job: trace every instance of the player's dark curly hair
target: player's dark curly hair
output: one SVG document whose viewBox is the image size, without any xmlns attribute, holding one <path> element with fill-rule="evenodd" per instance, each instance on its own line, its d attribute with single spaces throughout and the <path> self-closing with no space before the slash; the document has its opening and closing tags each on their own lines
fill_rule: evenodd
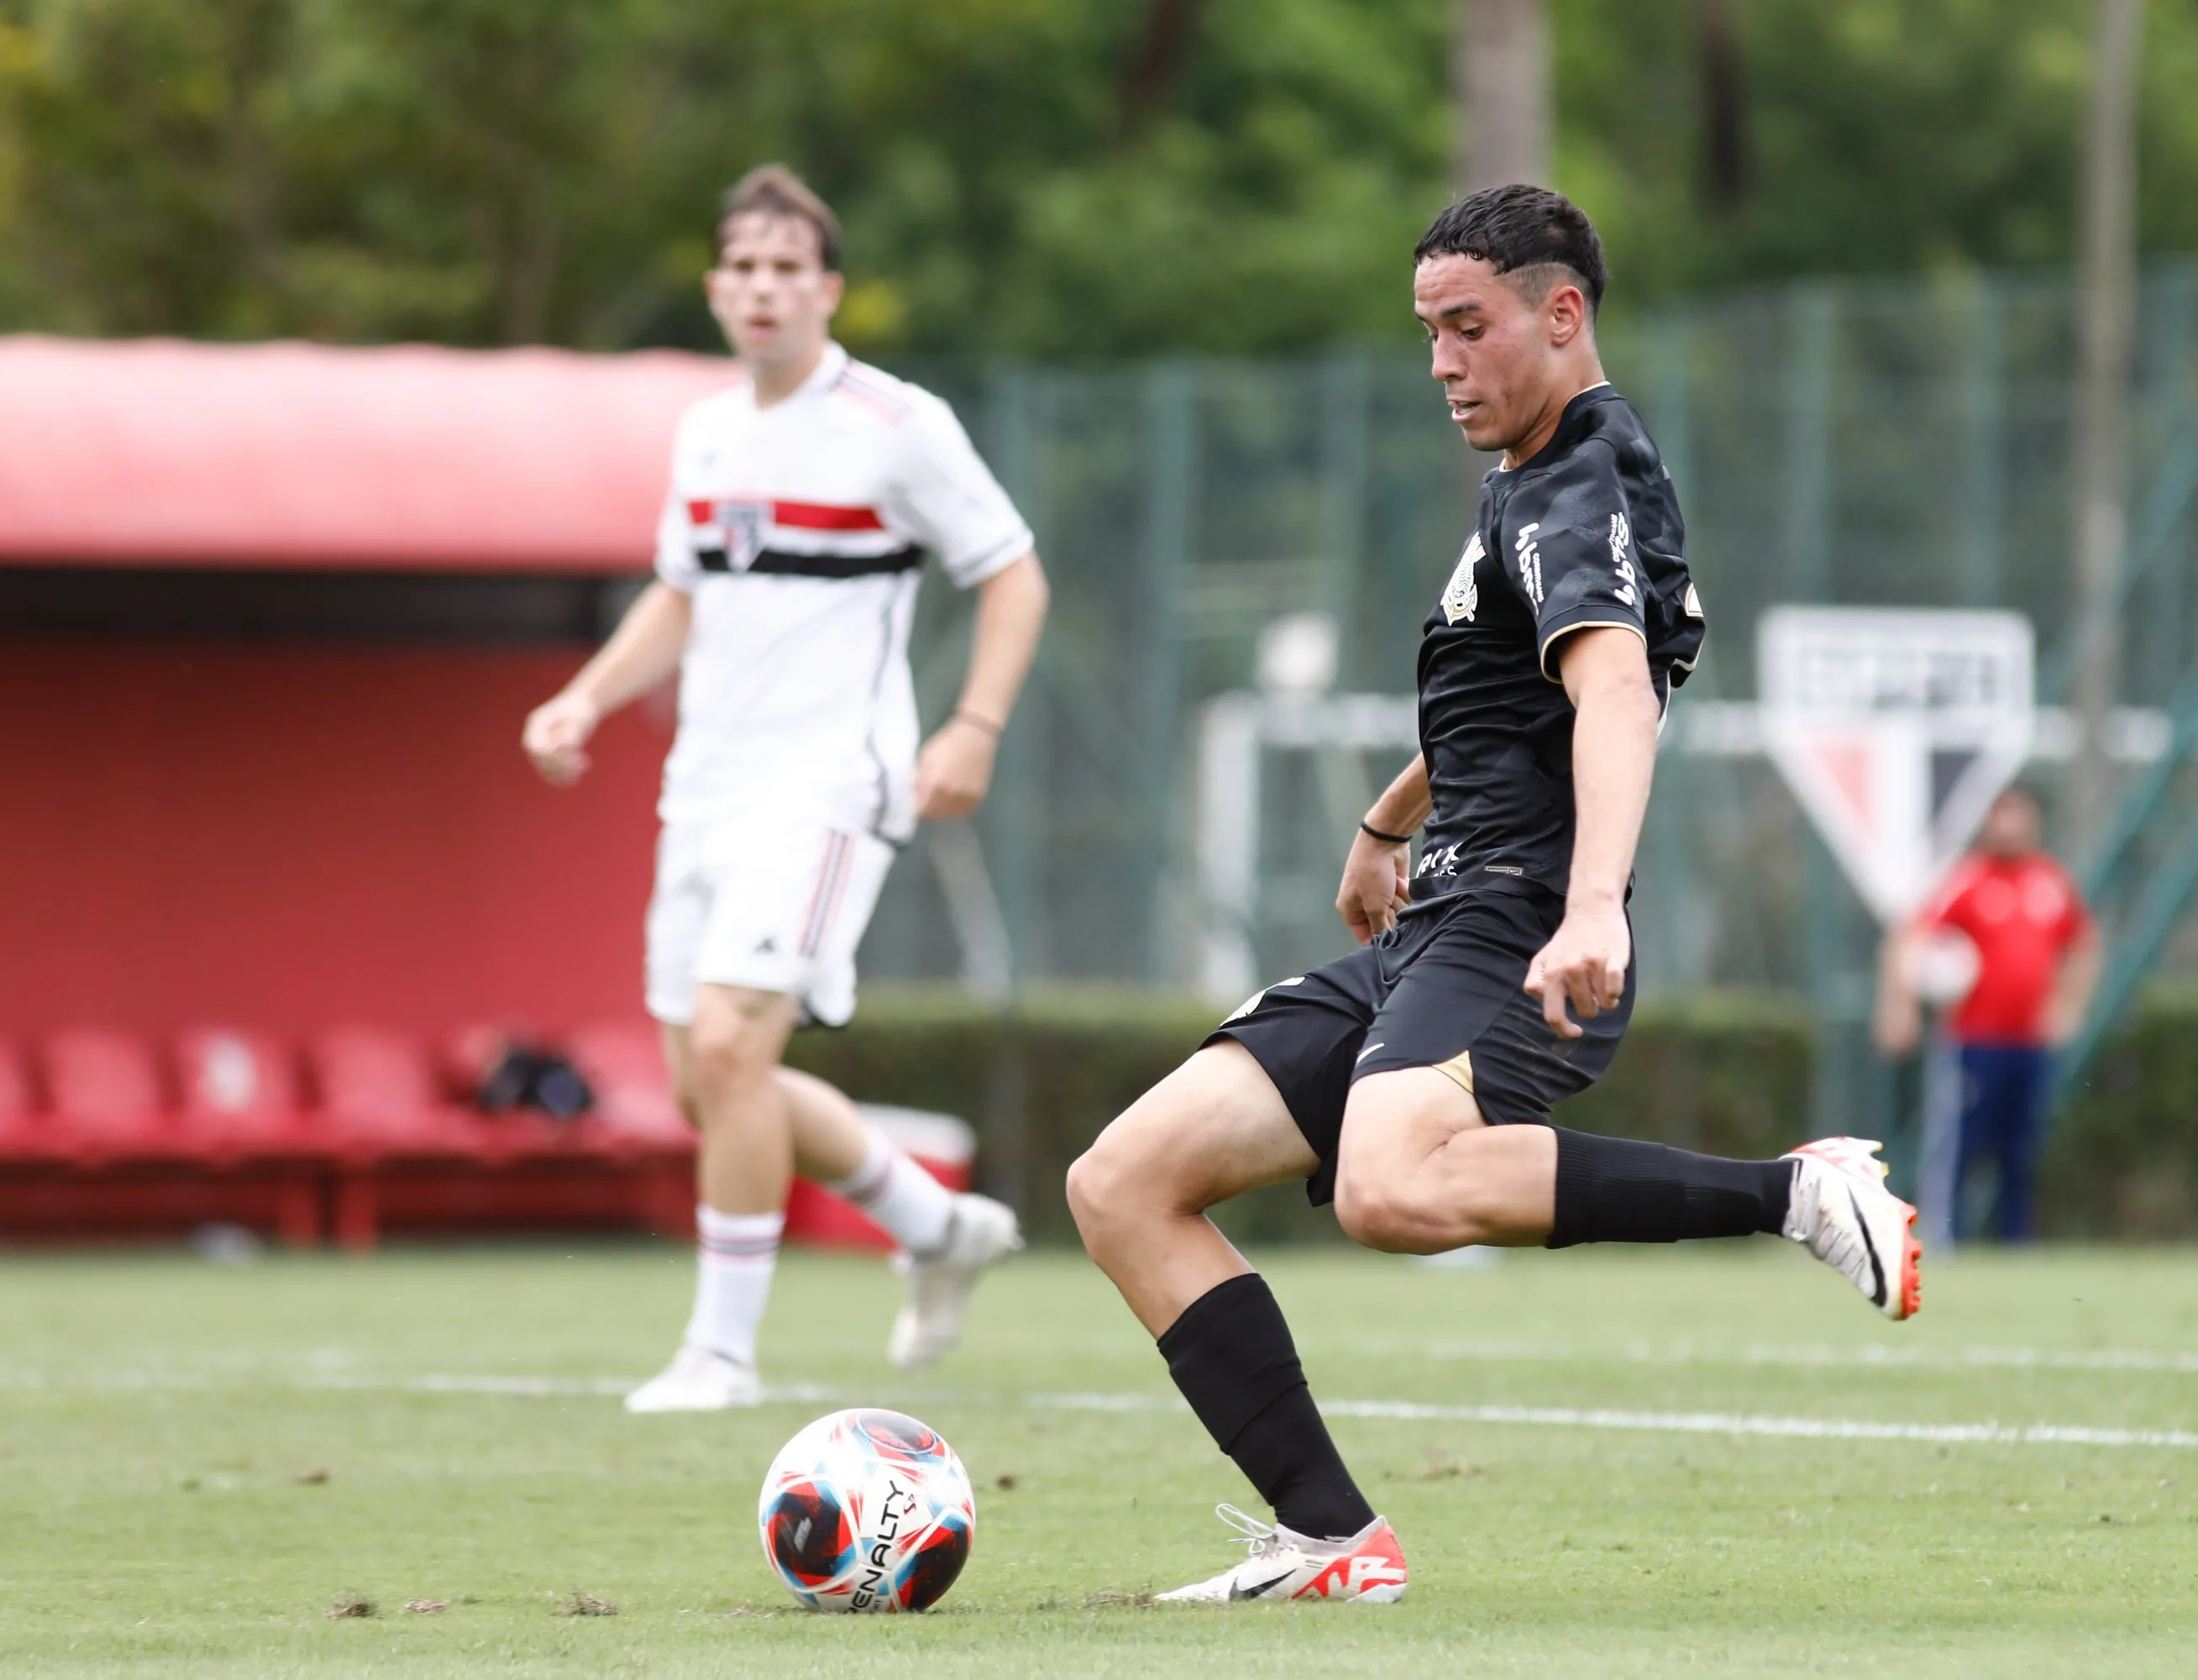
<svg viewBox="0 0 2198 1680">
<path fill-rule="evenodd" d="M 1457 254 L 1487 262 L 1498 274 L 1516 275 L 1532 295 L 1546 294 L 1547 282 L 1534 287 L 1532 270 L 1567 270 L 1587 298 L 1591 317 L 1598 311 L 1608 278 L 1599 236 L 1587 216 L 1559 193 L 1527 184 L 1515 183 L 1480 190 L 1453 202 L 1438 215 L 1415 247 L 1415 264 L 1439 255 Z"/>
<path fill-rule="evenodd" d="M 829 271 L 838 271 L 840 261 L 840 230 L 837 218 L 823 200 L 794 171 L 782 164 L 768 163 L 751 170 L 724 194 L 717 230 L 718 243 L 721 250 L 730 236 L 734 219 L 747 213 L 790 217 L 809 222 L 817 235 L 823 268 Z"/>
</svg>

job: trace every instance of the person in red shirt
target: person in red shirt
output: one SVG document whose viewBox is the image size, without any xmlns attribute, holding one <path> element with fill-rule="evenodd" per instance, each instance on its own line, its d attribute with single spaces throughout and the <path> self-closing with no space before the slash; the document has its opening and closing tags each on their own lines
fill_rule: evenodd
<svg viewBox="0 0 2198 1680">
<path fill-rule="evenodd" d="M 1887 1055 L 1906 1055 L 1919 1041 L 1925 993 L 1951 1003 L 1944 1024 L 1961 1067 L 1958 1149 L 1945 1199 L 1951 1224 L 1972 1171 L 1989 1158 L 1997 1171 L 1992 1224 L 2004 1241 L 2022 1242 L 2035 1237 L 2032 1190 L 2035 1148 L 2050 1079 L 2052 1050 L 2073 1035 L 2088 1008 L 2100 969 L 2100 942 L 2095 924 L 2071 875 L 2040 845 L 2040 807 L 2028 792 L 2011 788 L 1999 796 L 1986 818 L 1976 849 L 1962 859 L 1913 918 L 1887 937 L 1882 963 L 1875 1036 Z"/>
</svg>

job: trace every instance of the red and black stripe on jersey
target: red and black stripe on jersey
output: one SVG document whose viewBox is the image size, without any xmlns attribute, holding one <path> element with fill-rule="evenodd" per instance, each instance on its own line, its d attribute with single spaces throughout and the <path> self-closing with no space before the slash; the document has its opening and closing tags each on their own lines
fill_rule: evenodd
<svg viewBox="0 0 2198 1680">
<path fill-rule="evenodd" d="M 793 576 L 840 579 L 898 573 L 919 568 L 924 552 L 916 545 L 902 544 L 881 552 L 865 551 L 867 545 L 846 549 L 798 549 L 765 545 L 758 549 L 746 565 L 736 566 L 726 545 L 698 545 L 694 551 L 697 566 L 705 573 Z M 697 498 L 687 503 L 689 524 L 698 527 L 723 526 L 724 510 L 739 506 L 759 516 L 757 522 L 777 529 L 864 537 L 887 530 L 875 508 L 800 502 Z"/>
<path fill-rule="evenodd" d="M 904 573 L 920 568 L 924 558 L 923 550 L 912 545 L 904 545 L 878 555 L 842 555 L 766 549 L 759 550 L 747 566 L 736 569 L 749 575 L 780 575 L 841 579 Z M 705 573 L 730 573 L 736 570 L 725 549 L 717 548 L 695 550 L 698 567 Z"/>
</svg>

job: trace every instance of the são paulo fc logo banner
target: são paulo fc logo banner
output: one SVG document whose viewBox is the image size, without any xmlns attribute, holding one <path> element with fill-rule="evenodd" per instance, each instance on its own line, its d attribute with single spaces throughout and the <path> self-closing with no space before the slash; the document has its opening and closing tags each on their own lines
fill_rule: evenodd
<svg viewBox="0 0 2198 1680">
<path fill-rule="evenodd" d="M 1767 611 L 1758 627 L 1759 695 L 1767 753 L 1873 912 L 1888 926 L 1913 911 L 1973 838 L 1992 800 L 2015 776 L 2030 753 L 2032 730 L 2033 634 L 2027 619 L 2013 612 L 1787 607 Z"/>
</svg>

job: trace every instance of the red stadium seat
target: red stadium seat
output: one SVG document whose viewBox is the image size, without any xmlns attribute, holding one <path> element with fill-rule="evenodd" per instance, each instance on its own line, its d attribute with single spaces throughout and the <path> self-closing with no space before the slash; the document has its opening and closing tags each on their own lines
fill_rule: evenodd
<svg viewBox="0 0 2198 1680">
<path fill-rule="evenodd" d="M 319 1135 L 336 1159 L 334 1219 L 336 1241 L 352 1253 L 370 1251 L 379 1241 L 382 1173 L 394 1165 L 445 1165 L 469 1157 L 468 1140 L 454 1134 L 460 1118 L 447 1102 L 422 1044 L 398 1033 L 365 1025 L 329 1029 L 309 1045 L 308 1060 L 320 1098 Z"/>
<path fill-rule="evenodd" d="M 508 1038 L 525 1036 L 520 1029 L 477 1023 L 457 1027 L 443 1034 L 434 1044 L 437 1071 L 449 1093 L 454 1099 L 470 1102 L 479 1090 L 482 1080 L 501 1055 Z"/>
<path fill-rule="evenodd" d="M 45 1134 L 35 1110 L 35 1096 L 28 1062 L 14 1042 L 0 1038 L 0 1163 L 47 1158 Z"/>
<path fill-rule="evenodd" d="M 452 1113 L 452 1133 L 477 1166 L 493 1169 L 525 1156 L 558 1153 L 570 1143 L 566 1130 L 536 1113 L 511 1111 L 484 1115 L 476 1104 L 484 1080 L 503 1056 L 508 1042 L 526 1040 L 532 1036 L 523 1026 L 478 1023 L 445 1033 L 436 1044 L 435 1066 Z"/>
<path fill-rule="evenodd" d="M 0 1126 L 28 1117 L 33 1105 L 29 1069 L 16 1045 L 11 1041 L 0 1040 Z"/>
<path fill-rule="evenodd" d="M 46 1086 L 50 1100 L 49 1124 L 57 1144 L 79 1166 L 96 1166 L 122 1160 L 173 1158 L 189 1152 L 167 1107 L 157 1064 L 150 1045 L 136 1036 L 112 1029 L 79 1026 L 55 1032 L 42 1047 Z"/>
<path fill-rule="evenodd" d="M 325 1156 L 307 1125 L 296 1058 L 288 1047 L 265 1032 L 233 1027 L 203 1027 L 180 1033 L 173 1048 L 182 1102 L 183 1128 L 197 1164 L 218 1174 L 242 1169 L 270 1199 L 274 1228 L 288 1247 L 309 1249 L 317 1241 L 322 1218 L 321 1158 Z"/>
<path fill-rule="evenodd" d="M 310 1141 L 303 1125 L 301 1096 L 295 1061 L 288 1048 L 267 1034 L 247 1029 L 206 1026 L 181 1033 L 174 1043 L 185 1132 L 198 1150 L 217 1161 L 228 1162 L 251 1157 L 296 1155 L 307 1150 Z"/>
<path fill-rule="evenodd" d="M 620 1021 L 594 1024 L 574 1032 L 565 1043 L 565 1050 L 590 1086 L 596 1101 L 595 1117 L 607 1131 L 648 1153 L 692 1154 L 695 1140 L 672 1097 L 658 1029 L 651 1023 Z"/>
<path fill-rule="evenodd" d="M 71 1236 L 124 1231 L 169 1234 L 208 1220 L 233 1219 L 275 1230 L 291 1245 L 310 1247 L 329 1227 L 353 1252 L 373 1248 L 386 1227 L 410 1231 L 636 1225 L 678 1235 L 692 1220 L 694 1138 L 673 1106 L 654 1030 L 640 1022 L 589 1027 L 563 1047 L 597 1096 L 594 1111 L 567 1122 L 529 1111 L 481 1115 L 439 1076 L 438 1049 L 456 1059 L 457 1084 L 474 1085 L 483 1039 L 435 1044 L 387 1029 L 353 1024 L 320 1033 L 301 1055 L 253 1027 L 206 1026 L 177 1034 L 165 1063 L 148 1041 L 119 1031 L 83 1027 L 53 1033 L 32 1057 L 0 1038 L 0 1218 L 12 1236 Z"/>
<path fill-rule="evenodd" d="M 632 1174 L 635 1212 L 648 1227 L 674 1240 L 692 1237 L 695 1200 L 692 1163 L 698 1141 L 673 1100 L 659 1029 L 653 1021 L 628 1020 L 592 1023 L 572 1033 L 562 1047 L 590 1085 L 596 1104 L 588 1123 Z"/>
<path fill-rule="evenodd" d="M 421 1044 L 400 1034 L 369 1026 L 348 1026 L 329 1030 L 311 1043 L 308 1055 L 320 1101 L 319 1130 L 324 1141 L 346 1159 L 359 1163 L 395 1156 L 446 1156 L 466 1154 L 465 1141 L 451 1136 L 450 1108 Z"/>
</svg>

